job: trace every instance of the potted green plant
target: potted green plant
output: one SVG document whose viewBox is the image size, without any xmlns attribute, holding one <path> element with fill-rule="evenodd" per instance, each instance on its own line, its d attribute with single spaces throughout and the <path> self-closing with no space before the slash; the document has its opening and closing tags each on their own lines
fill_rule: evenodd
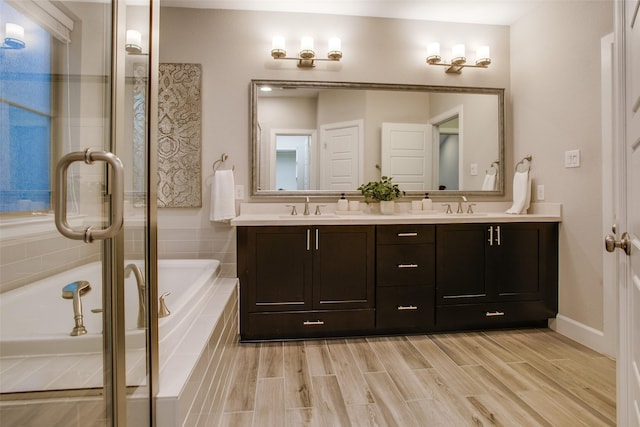
<svg viewBox="0 0 640 427">
<path fill-rule="evenodd" d="M 392 177 L 382 176 L 379 181 L 372 181 L 366 184 L 361 185 L 358 189 L 364 197 L 366 203 L 370 203 L 372 200 L 380 202 L 380 211 L 384 214 L 393 214 L 394 210 L 394 200 L 400 197 L 404 192 L 400 190 L 398 185 L 392 182 Z"/>
</svg>

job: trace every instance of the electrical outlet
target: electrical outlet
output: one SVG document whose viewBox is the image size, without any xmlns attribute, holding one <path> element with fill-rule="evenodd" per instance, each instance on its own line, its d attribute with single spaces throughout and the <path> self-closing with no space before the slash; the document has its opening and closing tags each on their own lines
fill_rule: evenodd
<svg viewBox="0 0 640 427">
<path fill-rule="evenodd" d="M 235 199 L 238 200 L 244 200 L 244 186 L 242 185 L 236 185 L 235 188 Z"/>
<path fill-rule="evenodd" d="M 470 166 L 470 175 L 475 176 L 479 175 L 478 174 L 478 164 L 476 163 L 471 163 Z"/>
<path fill-rule="evenodd" d="M 545 198 L 545 192 L 544 185 L 537 185 L 537 190 L 536 199 L 539 201 L 543 201 Z"/>
<path fill-rule="evenodd" d="M 580 167 L 580 151 L 581 150 L 577 149 L 575 150 L 571 150 L 565 151 L 565 167 L 567 168 L 571 168 Z"/>
</svg>

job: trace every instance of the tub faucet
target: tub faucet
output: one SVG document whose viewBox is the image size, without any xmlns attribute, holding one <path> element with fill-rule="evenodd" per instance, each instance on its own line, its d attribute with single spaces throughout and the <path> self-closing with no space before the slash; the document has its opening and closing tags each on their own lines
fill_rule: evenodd
<svg viewBox="0 0 640 427">
<path fill-rule="evenodd" d="M 141 271 L 138 265 L 131 263 L 126 266 L 124 273 L 127 279 L 133 271 L 136 281 L 137 285 L 138 297 L 138 307 L 137 328 L 141 329 L 145 328 L 146 313 L 145 294 L 145 282 Z"/>
<path fill-rule="evenodd" d="M 159 298 L 159 307 L 158 318 L 168 317 L 171 313 L 166 304 L 165 299 L 167 296 L 171 295 L 171 292 L 164 292 Z"/>
<path fill-rule="evenodd" d="M 75 325 L 70 335 L 73 336 L 78 336 L 86 334 L 87 330 L 83 324 L 83 315 L 81 297 L 90 291 L 91 289 L 90 283 L 86 281 L 75 281 L 63 287 L 62 294 L 62 298 L 67 299 L 72 299 L 73 301 L 74 319 Z"/>
</svg>

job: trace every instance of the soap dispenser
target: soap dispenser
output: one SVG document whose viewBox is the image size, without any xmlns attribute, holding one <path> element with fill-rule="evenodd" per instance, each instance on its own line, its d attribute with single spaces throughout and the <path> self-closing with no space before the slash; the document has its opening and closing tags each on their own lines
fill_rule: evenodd
<svg viewBox="0 0 640 427">
<path fill-rule="evenodd" d="M 433 210 L 433 206 L 432 201 L 429 197 L 429 193 L 425 193 L 425 196 L 423 200 L 422 198 L 422 210 L 425 211 L 431 211 Z"/>
<path fill-rule="evenodd" d="M 346 194 L 342 193 L 341 197 L 338 201 L 337 208 L 338 211 L 348 211 L 349 209 L 348 201 L 345 197 L 345 195 Z"/>
</svg>

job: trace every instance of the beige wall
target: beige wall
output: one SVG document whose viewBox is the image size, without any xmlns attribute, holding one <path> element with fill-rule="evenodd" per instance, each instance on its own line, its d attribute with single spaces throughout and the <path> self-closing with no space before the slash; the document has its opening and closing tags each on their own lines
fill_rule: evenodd
<svg viewBox="0 0 640 427">
<path fill-rule="evenodd" d="M 213 223 L 208 220 L 211 165 L 224 152 L 229 154 L 228 167 L 235 166 L 235 183 L 244 185 L 247 202 L 251 187 L 251 171 L 249 121 L 249 85 L 251 79 L 343 81 L 496 87 L 509 88 L 509 27 L 324 15 L 288 14 L 178 8 L 162 8 L 160 24 L 160 62 L 201 63 L 203 68 L 202 85 L 203 119 L 203 209 L 159 209 L 159 238 L 163 240 L 171 236 L 171 243 L 160 242 L 160 255 L 208 257 L 220 259 L 223 264 L 235 264 L 235 230 L 224 223 Z M 442 67 L 427 66 L 425 62 L 427 43 L 439 40 L 444 49 L 457 41 L 470 46 L 490 44 L 494 61 L 489 70 L 466 70 L 459 76 L 447 75 Z M 298 69 L 293 61 L 274 61 L 270 55 L 272 37 L 279 34 L 286 37 L 288 50 L 295 54 L 301 36 L 309 34 L 315 36 L 318 55 L 324 55 L 327 39 L 334 35 L 341 37 L 344 56 L 339 64 L 320 63 L 315 69 Z"/>
<path fill-rule="evenodd" d="M 545 184 L 546 201 L 563 203 L 564 221 L 561 228 L 560 257 L 560 313 L 597 330 L 602 328 L 601 222 L 600 121 L 600 37 L 613 30 L 611 1 L 572 2 L 543 2 L 535 12 L 510 27 L 338 16 L 163 8 L 161 12 L 160 62 L 189 62 L 203 64 L 203 194 L 203 209 L 163 209 L 159 211 L 160 236 L 170 229 L 177 241 L 182 236 L 196 236 L 196 242 L 185 238 L 176 247 L 192 249 L 199 256 L 212 256 L 232 265 L 235 261 L 235 240 L 233 227 L 208 221 L 210 165 L 225 151 L 229 154 L 228 166 L 235 165 L 236 184 L 244 185 L 247 202 L 251 185 L 251 169 L 249 127 L 249 83 L 251 79 L 314 80 L 501 87 L 506 89 L 507 177 L 511 177 L 514 163 L 525 154 L 532 154 L 536 184 Z M 425 65 L 426 44 L 439 40 L 444 47 L 457 42 L 491 45 L 493 62 L 488 70 L 465 70 L 458 76 L 445 74 L 443 68 Z M 300 36 L 313 35 L 316 39 L 316 51 L 323 52 L 327 37 L 337 35 L 342 38 L 343 60 L 338 64 L 320 64 L 314 69 L 298 69 L 292 61 L 275 61 L 270 58 L 271 38 L 277 34 L 286 36 L 288 51 L 295 53 Z M 582 168 L 568 169 L 563 168 L 564 150 L 579 148 L 582 154 Z M 505 200 L 510 200 L 511 180 L 507 178 Z"/>
<path fill-rule="evenodd" d="M 583 2 L 544 2 L 532 13 L 511 26 L 512 94 L 514 159 L 530 153 L 533 157 L 534 185 L 545 184 L 546 201 L 563 203 L 563 222 L 560 229 L 560 289 L 559 296 L 560 314 L 599 331 L 603 329 L 602 218 L 600 91 L 600 38 L 613 31 L 613 7 L 611 1 L 587 1 Z M 564 151 L 574 149 L 581 149 L 581 168 L 564 168 Z"/>
</svg>

